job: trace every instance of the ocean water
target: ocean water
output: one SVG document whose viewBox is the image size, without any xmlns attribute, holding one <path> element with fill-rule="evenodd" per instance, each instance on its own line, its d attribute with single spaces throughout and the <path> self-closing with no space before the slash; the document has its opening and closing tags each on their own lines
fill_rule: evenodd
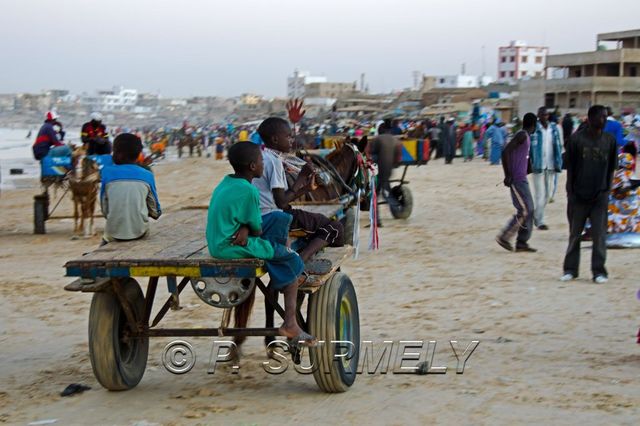
<svg viewBox="0 0 640 426">
<path fill-rule="evenodd" d="M 40 175 L 39 164 L 33 157 L 31 147 L 36 137 L 39 128 L 31 129 L 31 136 L 27 138 L 30 129 L 13 129 L 0 127 L 0 187 L 2 190 L 18 188 L 30 186 L 34 185 L 34 179 L 38 179 Z M 66 133 L 65 140 L 73 143 L 78 144 L 80 140 L 80 129 L 73 129 L 69 130 L 65 129 Z M 10 175 L 10 170 L 15 168 L 24 170 L 22 175 Z"/>
</svg>

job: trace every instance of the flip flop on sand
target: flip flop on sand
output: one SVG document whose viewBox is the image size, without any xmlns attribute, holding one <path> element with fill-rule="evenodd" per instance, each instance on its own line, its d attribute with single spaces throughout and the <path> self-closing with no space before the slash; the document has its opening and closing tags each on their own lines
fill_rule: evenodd
<svg viewBox="0 0 640 426">
<path fill-rule="evenodd" d="M 326 274 L 330 272 L 333 266 L 331 260 L 325 259 L 320 258 L 318 259 L 311 259 L 305 262 L 304 269 L 307 274 L 314 275 L 322 275 Z"/>
</svg>

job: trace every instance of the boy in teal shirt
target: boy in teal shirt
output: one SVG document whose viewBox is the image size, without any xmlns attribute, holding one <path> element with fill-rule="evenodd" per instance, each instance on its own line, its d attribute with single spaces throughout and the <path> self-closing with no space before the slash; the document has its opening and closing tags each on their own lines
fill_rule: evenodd
<svg viewBox="0 0 640 426">
<path fill-rule="evenodd" d="M 265 260 L 267 270 L 271 278 L 270 287 L 283 292 L 285 301 L 285 320 L 279 331 L 282 335 L 301 343 L 314 344 L 315 338 L 302 330 L 298 324 L 296 318 L 297 288 L 303 281 L 302 274 L 304 265 L 299 255 L 282 243 L 282 236 L 266 239 L 260 237 L 263 233 L 258 190 L 251 183 L 252 179 L 262 176 L 264 166 L 260 147 L 252 143 L 242 142 L 233 145 L 228 152 L 228 158 L 234 170 L 234 174 L 226 176 L 214 191 L 209 205 L 206 232 L 206 236 L 209 252 L 212 257 L 224 259 L 257 258 Z M 287 231 L 291 219 L 290 215 L 280 212 L 280 216 L 272 217 L 266 226 Z"/>
</svg>

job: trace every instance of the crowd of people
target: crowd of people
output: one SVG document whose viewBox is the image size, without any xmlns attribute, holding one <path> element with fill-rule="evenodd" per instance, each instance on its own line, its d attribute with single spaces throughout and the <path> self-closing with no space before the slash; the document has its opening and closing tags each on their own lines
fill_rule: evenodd
<svg viewBox="0 0 640 426">
<path fill-rule="evenodd" d="M 528 112 L 524 117 L 522 130 L 516 133 L 506 145 L 502 157 L 505 178 L 504 183 L 510 189 L 516 213 L 496 239 L 498 244 L 509 251 L 514 250 L 511 242 L 517 233 L 515 251 L 537 251 L 527 244 L 534 226 L 543 231 L 549 229 L 544 220 L 544 211 L 547 204 L 555 195 L 558 174 L 566 168 L 567 215 L 569 226 L 569 241 L 563 264 L 562 281 L 571 281 L 579 276 L 580 245 L 585 237 L 593 241 L 591 264 L 593 282 L 604 283 L 609 280 L 606 266 L 607 233 L 639 232 L 640 228 L 638 186 L 633 180 L 637 150 L 636 141 L 624 139 L 623 125 L 614 119 L 611 109 L 600 105 L 593 105 L 588 112 L 587 121 L 576 127 L 563 123 L 562 128 L 549 119 L 550 114 L 544 106 L 539 109 L 537 115 Z M 533 175 L 534 197 L 530 192 L 528 175 Z"/>
<path fill-rule="evenodd" d="M 623 114 L 620 121 L 616 120 L 611 109 L 599 106 L 581 121 L 567 113 L 562 119 L 558 109 L 550 111 L 545 107 L 538 108 L 537 114 L 530 113 L 508 125 L 495 116 L 481 117 L 475 107 L 469 121 L 458 124 L 454 118 L 441 117 L 437 120 L 389 120 L 352 122 L 338 127 L 333 121 L 329 124 L 303 120 L 293 128 L 291 149 L 324 147 L 324 137 L 340 134 L 358 144 L 370 137 L 372 141 L 367 148 L 367 154 L 379 167 L 377 191 L 393 204 L 388 185 L 393 167 L 397 164 L 398 138 L 428 139 L 431 159 L 444 158 L 445 164 L 452 164 L 458 153 L 465 163 L 481 157 L 492 165 L 502 165 L 505 173 L 505 185 L 509 186 L 517 213 L 497 238 L 498 243 L 510 251 L 536 251 L 527 244 L 533 228 L 543 231 L 550 229 L 545 220 L 545 208 L 556 196 L 559 175 L 565 168 L 568 174 L 569 220 L 574 225 L 565 265 L 565 276 L 577 277 L 577 252 L 586 225 L 586 237 L 594 240 L 594 280 L 603 281 L 608 276 L 604 267 L 606 233 L 640 232 L 638 189 L 633 178 L 640 131 L 640 115 Z M 81 137 L 83 147 L 88 155 L 104 155 L 112 153 L 111 135 L 132 134 L 138 138 L 142 147 L 136 162 L 145 166 L 153 159 L 164 155 L 167 146 L 176 145 L 180 154 L 184 146 L 189 148 L 190 154 L 206 152 L 209 157 L 214 149 L 216 159 L 224 159 L 224 153 L 238 142 L 248 142 L 269 147 L 256 126 L 235 126 L 231 123 L 215 125 L 191 126 L 186 120 L 180 128 L 133 130 L 118 128 L 109 133 L 100 113 L 92 113 L 89 121 L 82 126 Z M 46 156 L 69 156 L 72 147 L 65 144 L 63 127 L 55 112 L 48 112 L 33 146 L 34 157 L 39 160 Z M 600 166 L 599 160 L 582 167 L 582 162 L 605 143 L 609 151 L 597 154 L 607 161 L 607 177 L 589 175 Z M 598 190 L 608 194 L 580 194 L 584 176 L 605 181 L 583 183 L 598 186 Z M 576 154 L 574 145 L 582 147 L 595 138 L 596 133 L 604 135 L 591 151 L 587 150 L 585 154 Z M 515 249 L 510 242 L 517 233 Z M 571 141 L 581 137 L 582 141 L 577 145 Z M 151 155 L 143 155 L 144 145 Z M 619 151 L 621 168 L 617 170 Z M 534 190 L 529 189 L 529 175 Z"/>
</svg>

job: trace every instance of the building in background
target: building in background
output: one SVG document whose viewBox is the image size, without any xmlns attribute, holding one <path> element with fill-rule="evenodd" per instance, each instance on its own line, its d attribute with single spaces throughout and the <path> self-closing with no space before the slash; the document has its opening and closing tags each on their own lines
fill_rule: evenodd
<svg viewBox="0 0 640 426">
<path fill-rule="evenodd" d="M 511 41 L 509 46 L 499 47 L 498 62 L 498 70 L 497 81 L 503 83 L 515 84 L 518 80 L 525 79 L 545 77 L 546 59 L 548 52 L 548 47 L 528 46 L 526 42 L 522 41 Z"/>
<path fill-rule="evenodd" d="M 347 96 L 350 96 L 357 92 L 356 83 L 330 82 L 319 82 L 315 83 L 312 83 L 305 85 L 305 97 L 310 98 L 330 98 L 335 99 Z"/>
<path fill-rule="evenodd" d="M 306 96 L 305 90 L 305 86 L 312 83 L 326 83 L 328 79 L 324 76 L 311 76 L 309 72 L 305 71 L 300 72 L 296 69 L 291 77 L 290 75 L 287 79 L 287 97 L 292 98 L 302 98 Z"/>
<path fill-rule="evenodd" d="M 551 78 L 520 82 L 519 112 L 534 111 L 540 104 L 551 108 L 557 106 L 564 112 L 583 114 L 594 104 L 610 105 L 618 115 L 624 109 L 640 111 L 640 28 L 636 30 L 597 34 L 597 47 L 602 42 L 612 42 L 616 44 L 614 49 L 608 50 L 598 47 L 596 51 L 553 55 L 547 57 L 548 74 Z"/>
<path fill-rule="evenodd" d="M 46 93 L 34 94 L 24 93 L 20 93 L 16 95 L 14 105 L 16 110 L 30 111 L 35 112 L 43 112 L 48 110 L 53 107 L 54 103 L 50 94 Z"/>
<path fill-rule="evenodd" d="M 459 75 L 449 75 L 426 77 L 423 78 L 423 84 L 428 81 L 432 86 L 432 88 L 445 89 L 479 88 L 488 85 L 494 81 L 492 77 L 488 76 L 481 76 L 457 74 Z"/>
<path fill-rule="evenodd" d="M 80 103 L 88 109 L 92 111 L 110 112 L 115 111 L 133 111 L 137 104 L 138 94 L 137 90 L 133 89 L 126 89 L 121 86 L 115 87 L 111 90 L 105 90 L 99 91 L 92 95 L 83 93 L 80 98 Z"/>
</svg>

